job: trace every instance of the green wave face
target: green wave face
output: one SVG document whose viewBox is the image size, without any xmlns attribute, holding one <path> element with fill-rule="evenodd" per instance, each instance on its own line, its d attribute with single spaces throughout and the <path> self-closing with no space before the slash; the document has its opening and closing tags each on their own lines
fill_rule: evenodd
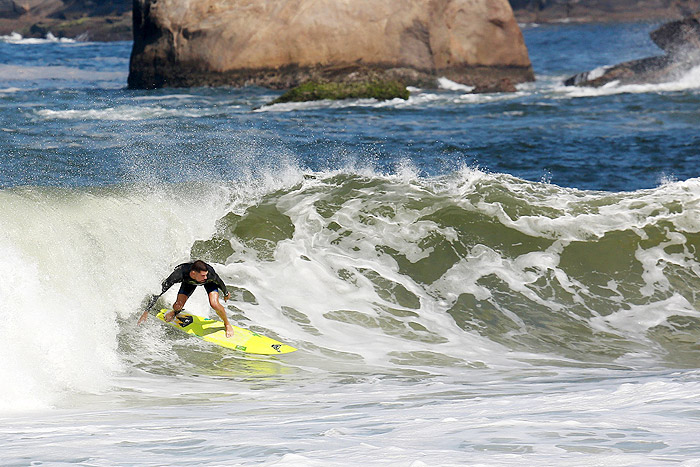
<svg viewBox="0 0 700 467">
<path fill-rule="evenodd" d="M 585 192 L 468 170 L 447 177 L 428 179 L 412 177 L 347 174 L 308 174 L 298 184 L 240 204 L 218 220 L 215 236 L 194 243 L 190 255 L 224 265 L 246 265 L 265 277 L 276 277 L 277 285 L 264 285 L 243 274 L 231 280 L 243 282 L 239 292 L 247 303 L 256 303 L 264 295 L 311 341 L 341 327 L 346 333 L 398 340 L 405 349 L 386 352 L 397 361 L 430 361 L 448 356 L 462 335 L 488 343 L 527 360 L 549 359 L 561 362 L 623 365 L 650 358 L 671 366 L 696 366 L 700 359 L 700 315 L 698 311 L 700 224 L 698 181 L 667 184 L 653 190 L 624 193 Z M 464 358 L 458 360 L 474 367 L 489 358 Z M 306 301 L 288 297 L 307 293 Z"/>
</svg>

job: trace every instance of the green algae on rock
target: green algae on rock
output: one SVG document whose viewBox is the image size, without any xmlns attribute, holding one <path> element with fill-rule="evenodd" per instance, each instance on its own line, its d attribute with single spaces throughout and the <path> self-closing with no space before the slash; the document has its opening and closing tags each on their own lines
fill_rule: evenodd
<svg viewBox="0 0 700 467">
<path fill-rule="evenodd" d="M 368 98 L 373 98 L 379 100 L 390 100 L 396 98 L 407 100 L 410 94 L 406 87 L 401 82 L 390 80 L 374 80 L 370 81 L 348 82 L 325 82 L 309 81 L 289 90 L 267 105 L 291 102 L 301 102 L 321 100 L 334 100 Z"/>
</svg>

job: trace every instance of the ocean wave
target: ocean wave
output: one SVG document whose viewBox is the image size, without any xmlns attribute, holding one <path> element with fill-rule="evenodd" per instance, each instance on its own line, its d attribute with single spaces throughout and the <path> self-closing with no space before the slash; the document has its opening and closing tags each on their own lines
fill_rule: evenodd
<svg viewBox="0 0 700 467">
<path fill-rule="evenodd" d="M 19 274 L 25 287 L 2 286 L 1 325 L 9 358 L 3 360 L 3 371 L 23 375 L 2 392 L 22 401 L 37 400 L 50 406 L 61 391 L 95 391 L 109 383 L 109 375 L 126 362 L 151 372 L 173 365 L 164 355 L 214 352 L 184 335 L 175 340 L 154 321 L 137 329 L 134 324 L 144 297 L 159 290 L 159 282 L 177 263 L 198 257 L 212 264 L 230 287 L 234 299 L 226 304 L 233 321 L 301 348 L 305 365 L 321 369 L 373 367 L 400 374 L 460 372 L 470 369 L 521 367 L 545 362 L 551 367 L 599 365 L 618 368 L 697 367 L 700 291 L 700 179 L 670 182 L 651 190 L 617 193 L 584 191 L 525 181 L 505 174 L 491 174 L 469 167 L 438 177 L 422 177 L 408 166 L 393 174 L 379 174 L 368 169 L 325 172 L 294 171 L 230 184 L 170 186 L 155 183 L 99 190 L 28 188 L 0 191 L 2 264 Z M 20 323 L 7 317 L 18 312 L 38 324 L 30 342 Z M 208 316 L 208 302 L 195 294 L 187 309 Z M 176 291 L 170 289 L 160 305 L 173 303 Z M 41 326 L 60 318 L 61 328 Z M 7 366 L 20 361 L 22 372 Z"/>
<path fill-rule="evenodd" d="M 112 81 L 114 86 L 122 86 L 126 81 L 127 71 L 99 71 L 84 69 L 62 66 L 40 66 L 18 65 L 0 64 L 0 79 L 8 83 L 18 84 L 23 83 L 31 83 L 36 86 L 35 80 L 50 80 L 53 86 L 64 84 L 83 83 L 93 83 L 97 81 L 108 82 Z"/>
<path fill-rule="evenodd" d="M 450 349 L 467 336 L 482 338 L 515 352 L 580 361 L 602 361 L 614 365 L 639 352 L 686 365 L 695 348 L 687 343 L 686 323 L 699 322 L 695 289 L 699 286 L 697 253 L 700 219 L 696 213 L 700 190 L 698 180 L 670 183 L 653 190 L 623 194 L 584 192 L 466 169 L 458 176 L 428 180 L 343 175 L 307 178 L 302 187 L 265 197 L 242 212 L 233 212 L 219 220 L 217 236 L 194 244 L 193 255 L 251 274 L 252 282 L 243 287 L 260 300 L 264 297 L 269 309 L 291 309 L 305 317 L 302 329 L 315 329 L 319 335 L 334 335 L 334 349 L 351 352 L 336 343 L 343 341 L 334 329 L 340 322 L 349 334 L 369 332 L 372 340 L 392 336 L 436 352 L 442 345 Z M 322 303 L 309 298 L 295 300 L 304 284 L 319 284 L 324 293 Z M 487 356 L 461 353 L 462 362 L 492 363 Z M 269 285 L 256 283 L 262 272 L 273 279 Z M 640 315 L 653 316 L 640 331 Z M 295 277 L 285 274 L 291 264 Z"/>
<path fill-rule="evenodd" d="M 182 187 L 175 192 L 150 185 L 148 189 L 135 187 L 85 191 L 80 190 L 29 188 L 0 191 L 0 214 L 4 220 L 0 229 L 0 266 L 14 270 L 12 281 L 2 281 L 0 288 L 0 328 L 5 339 L 3 358 L 0 362 L 0 374 L 7 376 L 0 385 L 7 402 L 4 412 L 13 407 L 23 410 L 51 407 L 70 393 L 102 393 L 110 387 L 113 375 L 122 372 L 133 329 L 123 339 L 120 335 L 120 323 L 125 317 L 132 326 L 131 316 L 149 292 L 158 288 L 158 283 L 179 255 L 185 254 L 196 239 L 212 232 L 213 219 L 222 214 L 220 190 L 208 189 L 205 196 L 194 187 Z M 209 216 L 205 215 L 206 206 L 212 207 Z"/>
</svg>

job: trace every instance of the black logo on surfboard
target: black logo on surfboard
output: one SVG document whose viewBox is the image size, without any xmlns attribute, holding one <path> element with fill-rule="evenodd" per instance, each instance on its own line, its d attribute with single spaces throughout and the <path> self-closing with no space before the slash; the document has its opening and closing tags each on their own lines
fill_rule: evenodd
<svg viewBox="0 0 700 467">
<path fill-rule="evenodd" d="M 281 345 L 279 344 L 274 344 L 276 345 L 271 345 L 272 348 L 278 352 L 281 352 Z"/>
<path fill-rule="evenodd" d="M 183 327 L 183 328 L 188 326 L 193 323 L 193 317 L 189 315 L 185 315 L 180 317 L 179 315 L 177 318 L 177 322 L 179 326 Z"/>
</svg>

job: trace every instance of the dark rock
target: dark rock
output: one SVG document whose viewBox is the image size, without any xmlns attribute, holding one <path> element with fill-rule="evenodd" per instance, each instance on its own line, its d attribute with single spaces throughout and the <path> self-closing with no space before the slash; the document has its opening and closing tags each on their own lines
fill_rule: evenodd
<svg viewBox="0 0 700 467">
<path fill-rule="evenodd" d="M 32 25 L 29 29 L 29 36 L 34 37 L 45 37 L 50 31 L 45 25 L 40 23 L 37 23 Z"/>
<path fill-rule="evenodd" d="M 679 21 L 668 22 L 649 34 L 654 43 L 669 54 L 674 55 L 681 53 L 685 53 L 691 50 L 700 50 L 700 12 Z"/>
<path fill-rule="evenodd" d="M 686 19 L 665 24 L 650 34 L 655 43 L 667 51 L 665 55 L 652 57 L 626 62 L 616 65 L 578 74 L 565 80 L 564 84 L 568 86 L 582 86 L 599 87 L 615 81 L 621 84 L 638 84 L 667 82 L 677 79 L 694 67 L 700 65 L 700 26 L 698 22 L 698 13 Z"/>
<path fill-rule="evenodd" d="M 471 92 L 474 93 L 488 93 L 511 92 L 516 92 L 517 89 L 510 79 L 504 78 L 494 82 L 487 82 L 476 86 Z"/>
<path fill-rule="evenodd" d="M 26 13 L 26 9 L 13 0 L 0 0 L 0 18 L 13 19 L 17 18 Z"/>
</svg>

